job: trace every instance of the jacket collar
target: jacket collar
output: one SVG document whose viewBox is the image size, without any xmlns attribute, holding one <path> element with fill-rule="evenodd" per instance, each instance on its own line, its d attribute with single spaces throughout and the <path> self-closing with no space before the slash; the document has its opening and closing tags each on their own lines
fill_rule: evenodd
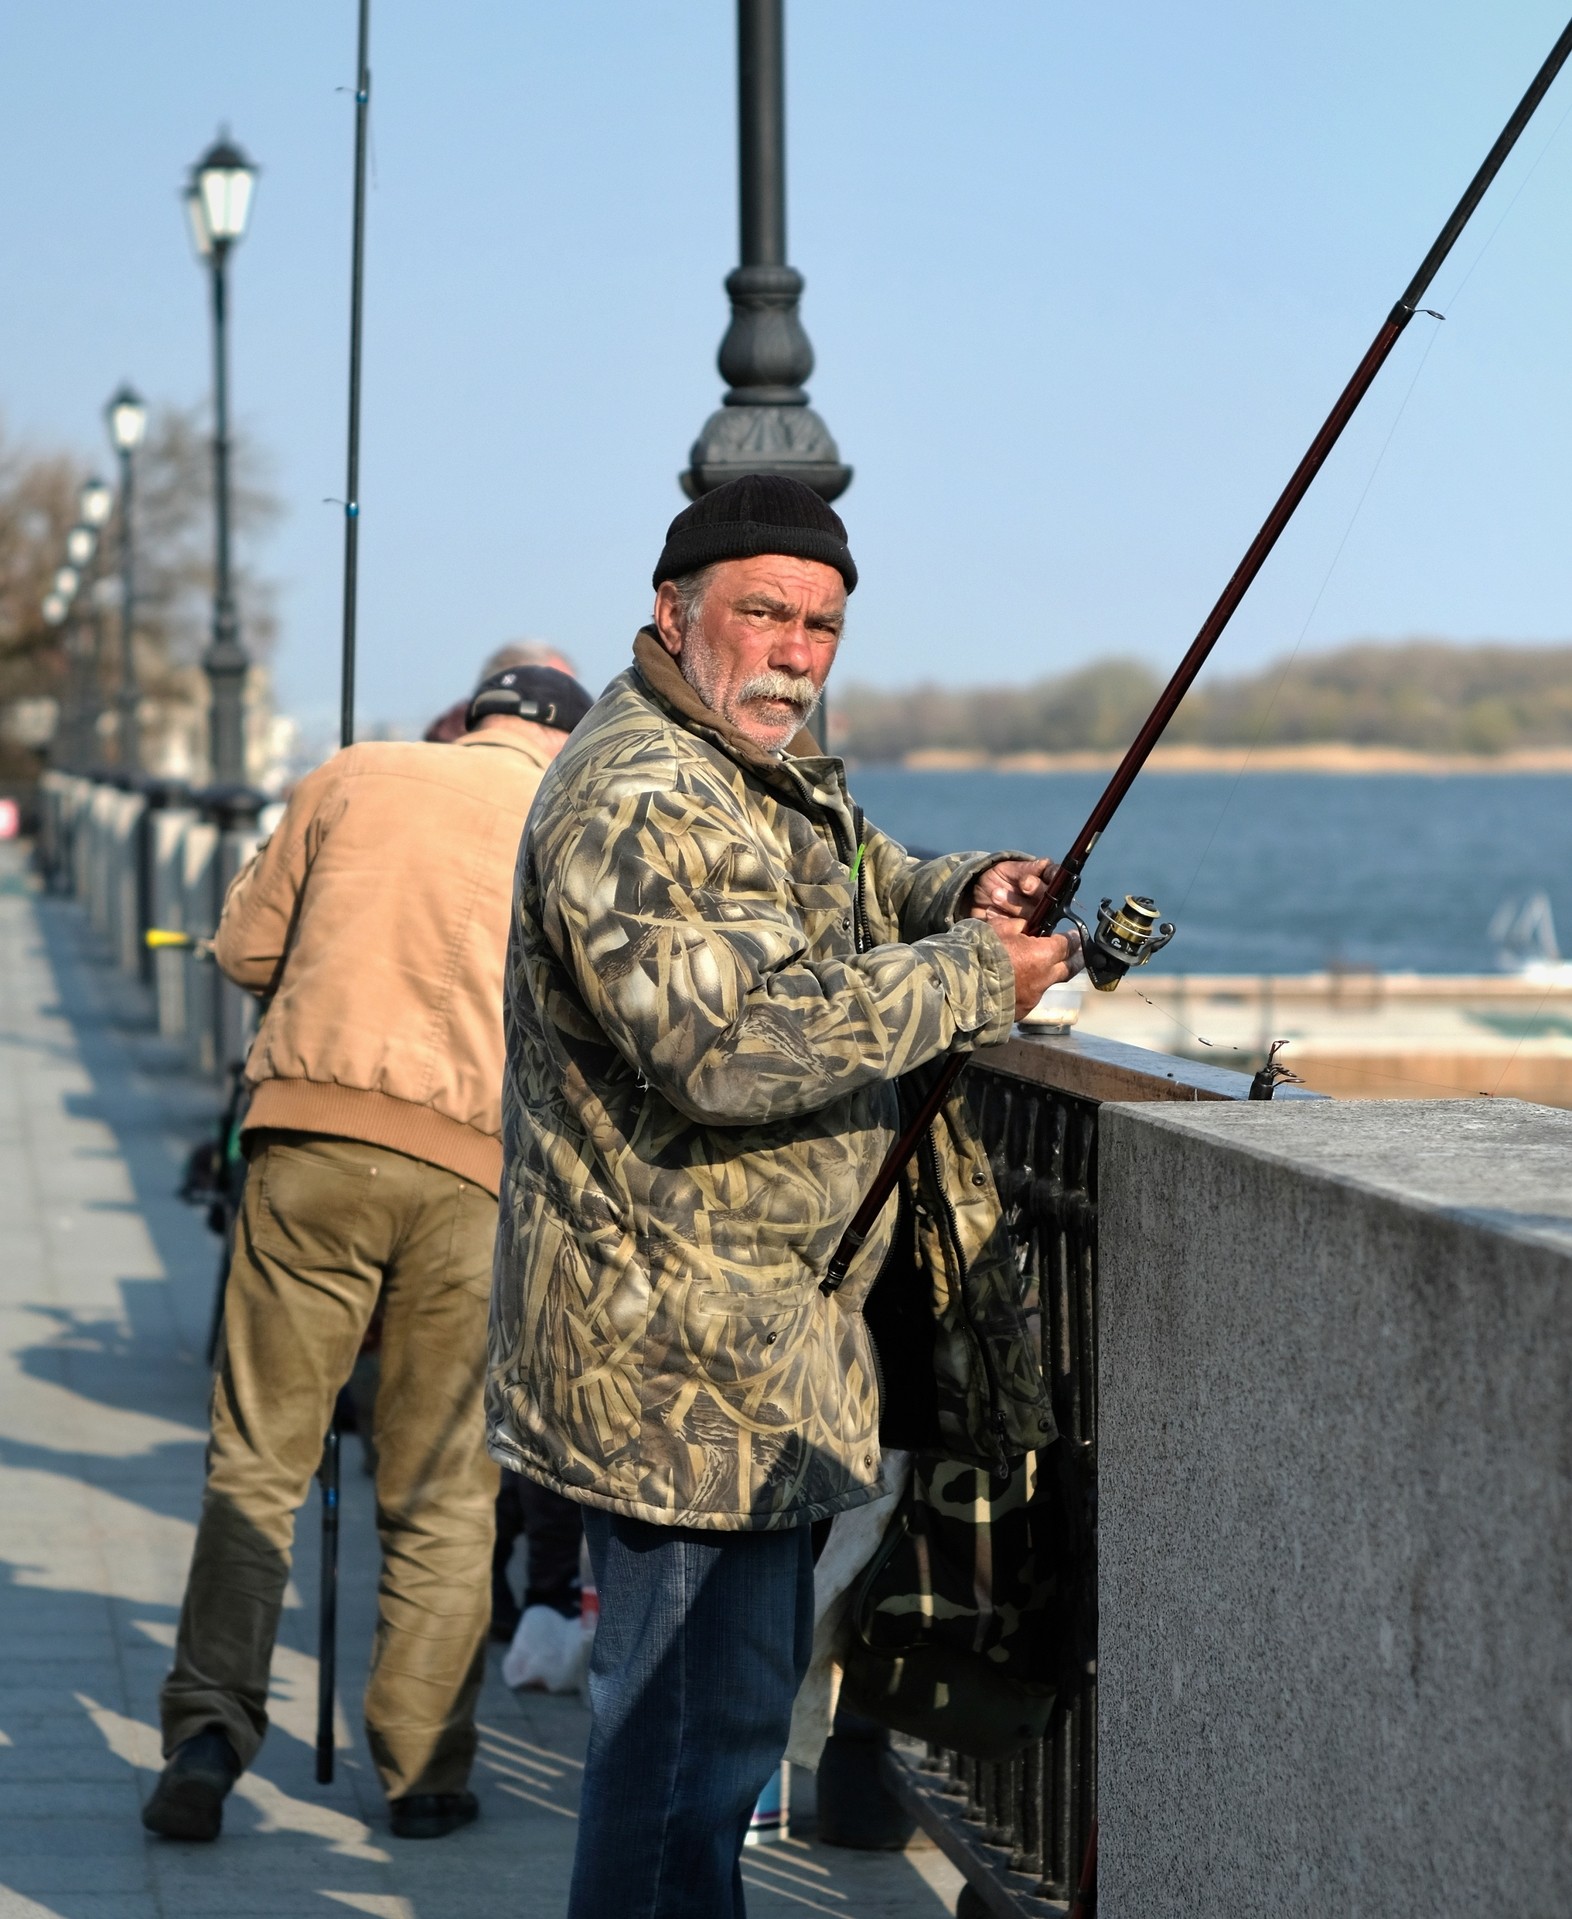
<svg viewBox="0 0 1572 1919">
<path fill-rule="evenodd" d="M 482 730 L 478 729 L 459 736 L 452 744 L 465 747 L 505 748 L 520 753 L 534 765 L 543 770 L 551 764 L 551 758 L 543 752 L 537 742 L 500 727 L 488 727 Z"/>
</svg>

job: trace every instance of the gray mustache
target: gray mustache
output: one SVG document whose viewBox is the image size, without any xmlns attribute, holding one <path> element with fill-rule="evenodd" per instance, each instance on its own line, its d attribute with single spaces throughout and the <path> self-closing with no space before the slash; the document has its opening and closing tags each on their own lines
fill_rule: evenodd
<svg viewBox="0 0 1572 1919">
<path fill-rule="evenodd" d="M 811 679 L 806 676 L 797 676 L 771 670 L 754 676 L 743 683 L 736 696 L 742 701 L 768 699 L 785 701 L 805 710 L 810 710 L 817 703 L 818 695 Z"/>
</svg>

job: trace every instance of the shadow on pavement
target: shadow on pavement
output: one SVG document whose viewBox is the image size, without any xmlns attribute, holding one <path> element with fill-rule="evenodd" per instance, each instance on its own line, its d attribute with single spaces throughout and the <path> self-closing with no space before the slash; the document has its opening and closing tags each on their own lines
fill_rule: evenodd
<svg viewBox="0 0 1572 1919">
<path fill-rule="evenodd" d="M 314 1782 L 318 1528 L 314 1495 L 302 1512 L 268 1703 L 271 1727 L 259 1758 L 227 1804 L 224 1836 L 213 1846 L 172 1844 L 143 1834 L 138 1813 L 160 1764 L 157 1693 L 169 1663 L 201 1494 L 207 1379 L 203 1353 L 219 1243 L 175 1194 L 185 1153 L 214 1121 L 219 1094 L 186 1076 L 177 1050 L 155 1036 L 139 989 L 103 961 L 75 904 L 35 895 L 0 898 L 0 1179 L 35 1182 L 31 1193 L 0 1192 L 0 1228 L 14 1214 L 26 1227 L 0 1264 L 0 1798 L 0 1913 L 24 1919 L 341 1919 L 347 1911 L 385 1919 L 556 1919 L 565 1909 L 588 1716 L 578 1698 L 511 1694 L 492 1648 L 480 1715 L 480 1823 L 434 1843 L 394 1842 L 358 1719 L 375 1615 L 377 1554 L 373 1487 L 358 1471 L 344 1474 L 341 1519 L 338 1772 L 331 1787 Z M 746 1856 L 751 1919 L 826 1912 L 868 1919 L 936 1919 L 955 1905 L 928 1865 L 889 1855 L 833 1854 L 798 1840 Z"/>
</svg>

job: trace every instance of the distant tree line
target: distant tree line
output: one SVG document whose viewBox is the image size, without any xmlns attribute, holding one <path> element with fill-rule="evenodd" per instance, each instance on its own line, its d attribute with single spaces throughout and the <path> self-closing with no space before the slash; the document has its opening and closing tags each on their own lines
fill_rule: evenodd
<svg viewBox="0 0 1572 1919">
<path fill-rule="evenodd" d="M 1433 639 L 1396 643 L 1359 642 L 1238 677 L 1216 677 L 1190 692 L 1165 738 L 1171 742 L 1222 746 L 1345 743 L 1450 753 L 1497 754 L 1517 748 L 1572 745 L 1572 645 L 1454 644 Z M 829 709 L 836 749 L 862 761 L 897 760 L 914 750 L 947 749 L 995 754 L 1123 749 L 1156 699 L 1162 682 L 1148 665 L 1116 658 L 1022 687 L 878 689 L 857 683 L 834 689 Z"/>
</svg>

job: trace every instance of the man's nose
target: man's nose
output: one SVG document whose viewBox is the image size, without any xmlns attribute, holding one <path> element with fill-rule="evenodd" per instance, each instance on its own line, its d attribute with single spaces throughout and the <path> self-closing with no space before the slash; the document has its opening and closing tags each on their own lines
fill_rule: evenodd
<svg viewBox="0 0 1572 1919">
<path fill-rule="evenodd" d="M 814 645 L 802 621 L 794 621 L 777 627 L 769 656 L 769 665 L 774 670 L 798 674 L 807 673 L 814 659 Z"/>
</svg>

